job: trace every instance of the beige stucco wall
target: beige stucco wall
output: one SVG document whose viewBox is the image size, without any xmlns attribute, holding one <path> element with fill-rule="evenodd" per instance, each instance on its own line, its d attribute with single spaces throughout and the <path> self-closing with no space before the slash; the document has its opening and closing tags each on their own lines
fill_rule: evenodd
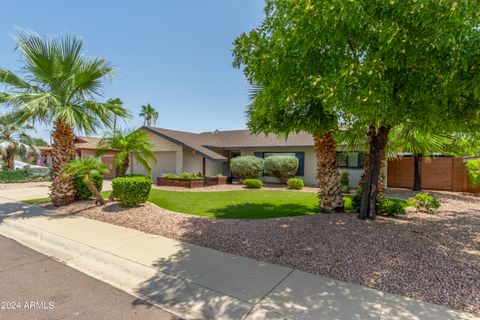
<svg viewBox="0 0 480 320">
<path fill-rule="evenodd" d="M 154 152 L 157 162 L 158 163 L 151 162 L 152 169 L 150 173 L 155 181 L 159 175 L 167 173 L 176 173 L 176 152 L 172 151 L 159 152 Z M 144 166 L 135 159 L 136 158 L 131 157 L 132 164 L 129 172 L 143 174 L 147 174 L 147 171 Z"/>
<path fill-rule="evenodd" d="M 179 145 L 159 136 L 151 132 L 147 131 L 146 131 L 148 136 L 149 136 L 150 141 L 154 144 L 154 146 L 151 151 L 173 151 L 177 152 L 178 151 L 182 151 L 182 147 Z"/>
<path fill-rule="evenodd" d="M 316 178 L 316 172 L 317 162 L 315 153 L 313 147 L 307 147 L 303 149 L 271 149 L 245 150 L 241 150 L 241 156 L 250 155 L 254 155 L 254 152 L 304 152 L 305 156 L 304 171 L 304 176 L 300 177 L 306 185 L 313 186 L 318 186 L 318 181 Z M 349 182 L 351 188 L 357 188 L 359 183 L 360 178 L 363 172 L 363 169 L 340 169 L 340 172 L 347 171 L 350 173 Z M 262 179 L 267 182 L 278 182 L 277 178 L 269 177 L 263 177 Z"/>
<path fill-rule="evenodd" d="M 195 154 L 190 150 L 183 149 L 183 171 L 186 172 L 195 173 L 202 172 L 203 168 L 203 156 L 199 154 Z M 206 163 L 205 168 L 206 170 L 205 174 L 208 176 L 213 176 L 217 174 L 222 173 L 223 169 L 223 162 L 213 161 L 207 158 L 206 159 Z"/>
</svg>

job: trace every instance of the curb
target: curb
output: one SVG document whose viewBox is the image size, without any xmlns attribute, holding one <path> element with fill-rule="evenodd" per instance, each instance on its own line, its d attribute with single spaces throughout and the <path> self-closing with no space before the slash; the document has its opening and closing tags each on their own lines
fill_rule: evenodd
<svg viewBox="0 0 480 320">
<path fill-rule="evenodd" d="M 191 281 L 161 273 L 156 269 L 115 255 L 107 252 L 30 225 L 11 218 L 3 220 L 0 226 L 0 234 L 5 236 L 71 267 L 130 294 L 184 319 L 261 319 L 261 314 L 271 314 L 271 312 L 247 302 L 239 300 L 219 292 L 206 288 Z M 286 317 L 279 315 L 279 319 L 288 319 Z M 154 285 L 152 286 L 150 279 L 154 279 Z M 203 296 L 204 300 L 198 299 Z"/>
</svg>

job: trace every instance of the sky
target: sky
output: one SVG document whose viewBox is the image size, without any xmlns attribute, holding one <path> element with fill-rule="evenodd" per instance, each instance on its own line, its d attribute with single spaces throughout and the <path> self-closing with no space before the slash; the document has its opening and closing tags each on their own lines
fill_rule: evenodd
<svg viewBox="0 0 480 320">
<path fill-rule="evenodd" d="M 18 29 L 33 31 L 43 36 L 55 36 L 67 33 L 76 35 L 84 39 L 84 51 L 86 55 L 106 58 L 117 68 L 114 80 L 106 81 L 104 93 L 100 100 L 119 97 L 135 116 L 125 124 L 124 128 L 135 129 L 142 125 L 143 121 L 138 115 L 141 105 L 151 103 L 159 111 L 158 127 L 195 132 L 242 129 L 246 127 L 245 110 L 248 103 L 248 85 L 241 70 L 232 67 L 232 54 L 233 42 L 237 36 L 259 25 L 263 17 L 264 0 L 138 0 L 134 1 L 92 0 L 73 1 L 57 0 L 16 0 L 9 1 L 0 20 L 0 66 L 18 72 L 21 65 L 20 53 L 15 50 L 15 37 Z M 50 125 L 37 125 L 36 136 L 49 140 Z M 97 135 L 102 136 L 102 130 Z"/>
</svg>

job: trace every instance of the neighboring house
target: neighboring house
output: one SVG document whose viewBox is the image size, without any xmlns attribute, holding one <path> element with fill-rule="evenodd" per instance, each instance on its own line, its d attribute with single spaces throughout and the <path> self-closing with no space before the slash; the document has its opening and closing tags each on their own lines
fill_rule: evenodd
<svg viewBox="0 0 480 320">
<path fill-rule="evenodd" d="M 77 153 L 79 157 L 91 157 L 95 156 L 96 151 L 98 142 L 102 139 L 98 138 L 78 136 L 75 136 L 75 148 Z M 38 163 L 39 165 L 51 167 L 52 163 L 51 154 L 52 146 L 47 146 L 45 147 L 38 147 L 41 154 Z M 110 172 L 104 176 L 107 178 L 114 178 L 116 174 L 113 163 L 114 163 L 114 151 L 106 154 L 101 157 L 102 162 L 103 162 L 110 168 Z"/>
<path fill-rule="evenodd" d="M 308 133 L 290 134 L 286 140 L 275 135 L 252 134 L 247 130 L 219 131 L 198 133 L 185 132 L 145 126 L 139 129 L 147 132 L 154 145 L 152 150 L 157 158 L 157 164 L 152 163 L 152 175 L 155 181 L 159 175 L 167 173 L 197 172 L 211 176 L 218 174 L 231 175 L 229 159 L 239 156 L 252 155 L 265 158 L 272 155 L 289 155 L 296 156 L 299 160 L 299 166 L 296 176 L 302 178 L 307 185 L 317 185 L 316 172 L 316 158 L 313 146 L 313 137 Z M 350 175 L 350 187 L 357 187 L 363 170 L 362 168 L 363 154 L 352 152 L 350 153 L 338 153 L 338 159 L 341 171 L 348 171 Z M 144 173 L 146 169 L 132 158 L 130 170 L 131 173 Z M 277 181 L 274 177 L 262 176 L 264 180 L 271 182 Z"/>
</svg>

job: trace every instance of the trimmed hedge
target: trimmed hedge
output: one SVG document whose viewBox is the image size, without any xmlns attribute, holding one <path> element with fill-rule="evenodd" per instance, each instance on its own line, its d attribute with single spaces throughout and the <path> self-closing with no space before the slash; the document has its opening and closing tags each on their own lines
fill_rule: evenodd
<svg viewBox="0 0 480 320">
<path fill-rule="evenodd" d="M 76 195 L 77 199 L 84 200 L 92 199 L 93 195 L 88 188 L 84 182 L 84 176 L 80 175 L 78 175 L 74 177 L 74 187 L 76 191 Z M 99 174 L 93 174 L 92 177 L 93 183 L 98 191 L 100 192 L 102 191 L 103 183 L 104 176 Z"/>
<path fill-rule="evenodd" d="M 136 206 L 142 204 L 146 202 L 149 196 L 151 188 L 152 181 L 150 176 L 129 176 L 123 177 L 116 178 L 112 180 L 112 193 L 114 197 L 119 199 L 121 205 L 129 207 Z"/>
<path fill-rule="evenodd" d="M 254 179 L 258 178 L 264 169 L 264 159 L 258 157 L 252 156 L 241 156 L 239 157 L 235 157 L 230 160 L 230 165 L 232 173 L 236 176 L 242 179 Z"/>
<path fill-rule="evenodd" d="M 294 156 L 270 156 L 265 159 L 265 171 L 274 177 L 278 178 L 282 184 L 286 183 L 288 178 L 294 176 L 297 171 L 299 163 L 298 159 Z"/>
<path fill-rule="evenodd" d="M 304 183 L 302 179 L 298 178 L 290 178 L 289 180 L 288 178 L 287 184 L 289 188 L 295 190 L 299 190 L 303 189 L 304 185 Z"/>
<path fill-rule="evenodd" d="M 29 168 L 27 169 L 20 169 L 4 171 L 5 170 L 0 170 L 0 183 L 17 183 L 26 182 L 45 181 L 49 181 L 51 178 L 51 171 L 48 167 L 43 170 L 39 170 L 35 168 Z"/>
<path fill-rule="evenodd" d="M 251 189 L 258 189 L 262 188 L 263 184 L 263 182 L 259 179 L 245 179 L 243 182 L 246 188 Z"/>
</svg>

